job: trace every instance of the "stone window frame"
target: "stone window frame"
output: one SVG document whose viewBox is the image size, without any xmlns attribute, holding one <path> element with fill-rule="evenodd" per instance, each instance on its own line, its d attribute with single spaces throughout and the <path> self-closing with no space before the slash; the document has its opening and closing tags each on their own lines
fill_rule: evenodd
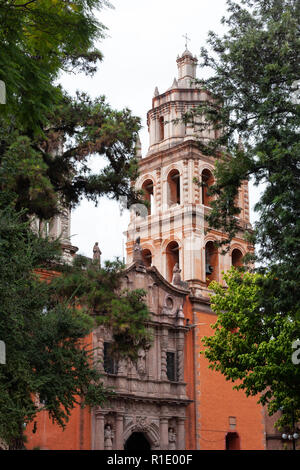
<svg viewBox="0 0 300 470">
<path fill-rule="evenodd" d="M 109 375 L 114 375 L 114 376 L 118 375 L 118 371 L 119 367 L 118 361 L 111 357 L 107 357 L 107 345 L 113 344 L 112 343 L 112 341 L 104 341 L 103 344 L 103 364 L 104 372 Z M 106 361 L 109 360 L 108 367 L 109 370 L 107 370 L 107 368 Z M 111 365 L 111 370 L 110 368 Z"/>
</svg>

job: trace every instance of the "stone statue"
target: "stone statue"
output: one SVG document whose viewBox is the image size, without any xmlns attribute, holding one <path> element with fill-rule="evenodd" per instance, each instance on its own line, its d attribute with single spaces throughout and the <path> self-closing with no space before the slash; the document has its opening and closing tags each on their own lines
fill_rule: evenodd
<svg viewBox="0 0 300 470">
<path fill-rule="evenodd" d="M 105 450 L 112 450 L 113 430 L 112 432 L 112 430 L 110 424 L 108 424 L 105 426 L 104 435 L 104 446 Z"/>
<path fill-rule="evenodd" d="M 138 261 L 139 263 L 143 264 L 142 252 L 142 248 L 140 244 L 140 237 L 138 237 L 135 241 L 133 248 L 133 261 L 136 262 Z"/>
<path fill-rule="evenodd" d="M 168 434 L 169 446 L 169 450 L 176 450 L 176 434 L 174 430 L 175 429 L 171 427 L 170 429 L 169 427 Z"/>
<path fill-rule="evenodd" d="M 144 349 L 140 349 L 138 352 L 137 369 L 138 373 L 142 376 L 146 374 L 146 353 Z"/>
<path fill-rule="evenodd" d="M 180 285 L 181 283 L 181 270 L 178 263 L 176 263 L 173 269 L 173 273 L 172 284 L 176 285 Z"/>
<path fill-rule="evenodd" d="M 94 263 L 95 261 L 100 264 L 100 255 L 102 254 L 98 245 L 98 243 L 97 241 L 94 245 L 93 250 L 93 259 Z"/>
<path fill-rule="evenodd" d="M 176 263 L 173 269 L 173 273 L 172 284 L 180 287 L 184 289 L 188 289 L 188 283 L 184 281 L 181 280 L 181 270 L 178 263 Z"/>
</svg>

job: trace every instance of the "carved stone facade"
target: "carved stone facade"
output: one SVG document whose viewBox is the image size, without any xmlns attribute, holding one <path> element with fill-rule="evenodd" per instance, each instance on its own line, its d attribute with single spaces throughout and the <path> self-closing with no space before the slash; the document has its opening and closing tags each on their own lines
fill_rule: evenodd
<svg viewBox="0 0 300 470">
<path fill-rule="evenodd" d="M 147 268 L 136 261 L 126 270 L 122 288 L 143 289 L 147 292 L 146 302 L 151 313 L 151 318 L 148 326 L 151 330 L 153 342 L 149 350 L 139 350 L 138 359 L 135 364 L 128 360 L 120 361 L 114 373 L 107 373 L 104 380 L 105 385 L 113 387 L 117 395 L 112 399 L 107 407 L 92 409 L 92 448 L 120 450 L 127 448 L 129 439 L 135 432 L 143 435 L 151 450 L 166 449 L 185 449 L 185 425 L 186 408 L 190 401 L 186 394 L 186 386 L 183 375 L 184 365 L 184 337 L 187 330 L 182 315 L 182 308 L 188 291 L 169 284 L 159 273 L 155 267 Z M 98 349 L 96 359 L 99 365 L 100 370 L 105 373 L 104 345 L 110 343 L 112 339 L 111 333 L 100 326 L 94 331 L 93 346 Z M 175 361 L 171 364 L 175 367 L 172 377 L 168 369 L 170 360 Z"/>
</svg>

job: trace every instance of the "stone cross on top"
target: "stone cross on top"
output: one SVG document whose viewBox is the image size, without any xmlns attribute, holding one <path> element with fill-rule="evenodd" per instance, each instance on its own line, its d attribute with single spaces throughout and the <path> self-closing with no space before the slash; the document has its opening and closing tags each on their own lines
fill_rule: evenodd
<svg viewBox="0 0 300 470">
<path fill-rule="evenodd" d="M 181 37 L 184 37 L 185 39 L 185 47 L 187 50 L 187 46 L 188 44 L 186 43 L 192 39 L 188 38 L 187 33 L 186 34 Z"/>
</svg>

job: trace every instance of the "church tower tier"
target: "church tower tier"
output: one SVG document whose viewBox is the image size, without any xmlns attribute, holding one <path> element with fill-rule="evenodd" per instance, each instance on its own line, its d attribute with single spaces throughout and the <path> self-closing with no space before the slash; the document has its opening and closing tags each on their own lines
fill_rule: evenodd
<svg viewBox="0 0 300 470">
<path fill-rule="evenodd" d="M 215 139 L 218 131 L 212 128 L 207 128 L 200 133 L 192 124 L 187 124 L 181 119 L 185 113 L 198 106 L 201 101 L 213 99 L 195 80 L 196 76 L 197 59 L 186 49 L 182 55 L 177 58 L 178 78 L 174 80 L 172 85 L 165 93 L 159 94 L 157 88 L 152 101 L 152 107 L 148 113 L 147 118 L 150 141 L 147 155 L 139 160 L 140 175 L 136 183 L 137 188 L 142 189 L 148 203 L 147 207 L 142 205 L 133 208 L 127 234 L 127 263 L 131 263 L 133 259 L 133 248 L 136 238 L 140 239 L 143 259 L 146 266 L 154 265 L 168 281 L 172 282 L 175 266 L 179 266 L 181 277 L 201 296 L 207 296 L 207 286 L 213 279 L 221 281 L 221 271 L 229 269 L 232 264 L 240 264 L 244 255 L 251 249 L 243 239 L 244 230 L 250 228 L 248 191 L 247 181 L 240 188 L 237 202 L 242 210 L 239 217 L 240 230 L 232 244 L 230 252 L 224 256 L 220 254 L 213 241 L 224 239 L 225 235 L 215 230 L 207 232 L 207 223 L 204 216 L 209 213 L 211 198 L 207 193 L 207 188 L 199 186 L 194 180 L 204 181 L 208 188 L 213 182 L 213 173 L 215 165 L 215 157 L 202 155 L 198 145 L 198 140 Z M 204 118 L 198 117 L 199 121 Z"/>
</svg>

